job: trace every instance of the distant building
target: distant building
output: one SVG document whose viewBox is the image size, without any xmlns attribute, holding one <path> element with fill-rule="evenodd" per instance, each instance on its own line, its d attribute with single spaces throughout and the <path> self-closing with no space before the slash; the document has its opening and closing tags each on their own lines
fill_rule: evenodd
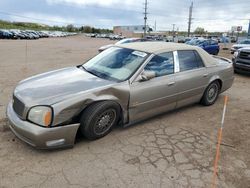
<svg viewBox="0 0 250 188">
<path fill-rule="evenodd" d="M 133 25 L 129 26 L 114 26 L 113 29 L 113 33 L 117 35 L 122 35 L 128 37 L 134 37 L 139 35 L 140 37 L 144 32 L 144 25 Z M 149 29 L 148 25 L 147 27 L 147 31 Z"/>
</svg>

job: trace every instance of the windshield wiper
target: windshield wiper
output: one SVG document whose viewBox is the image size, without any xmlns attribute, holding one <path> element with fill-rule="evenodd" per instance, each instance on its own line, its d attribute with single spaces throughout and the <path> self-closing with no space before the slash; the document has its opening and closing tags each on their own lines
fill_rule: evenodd
<svg viewBox="0 0 250 188">
<path fill-rule="evenodd" d="M 93 70 L 86 69 L 83 65 L 81 67 L 87 72 L 97 77 L 107 80 L 116 81 L 116 82 L 120 80 L 111 77 L 107 74 L 103 73 Z"/>
<path fill-rule="evenodd" d="M 82 68 L 87 72 L 91 74 L 100 78 L 104 78 L 104 79 L 108 77 L 109 76 L 103 73 L 100 73 L 96 71 L 92 70 L 90 70 L 86 69 L 82 64 Z"/>
<path fill-rule="evenodd" d="M 87 72 L 95 76 L 99 77 L 101 77 L 97 75 L 99 74 L 93 72 L 93 71 L 88 70 L 82 65 L 81 67 Z"/>
</svg>

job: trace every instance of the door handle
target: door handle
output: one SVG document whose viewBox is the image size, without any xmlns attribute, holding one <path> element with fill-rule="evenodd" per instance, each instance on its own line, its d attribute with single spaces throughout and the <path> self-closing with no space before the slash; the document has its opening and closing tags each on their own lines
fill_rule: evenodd
<svg viewBox="0 0 250 188">
<path fill-rule="evenodd" d="M 207 77 L 209 75 L 207 74 L 203 74 L 203 77 Z"/>
<path fill-rule="evenodd" d="M 175 82 L 171 82 L 166 85 L 171 86 L 175 84 Z"/>
</svg>

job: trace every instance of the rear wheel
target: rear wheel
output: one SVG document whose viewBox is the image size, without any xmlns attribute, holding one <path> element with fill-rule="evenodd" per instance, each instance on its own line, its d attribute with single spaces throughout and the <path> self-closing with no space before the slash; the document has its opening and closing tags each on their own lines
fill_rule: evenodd
<svg viewBox="0 0 250 188">
<path fill-rule="evenodd" d="M 120 109 L 118 104 L 114 102 L 110 101 L 106 101 L 102 102 L 96 103 L 88 107 L 87 108 L 84 112 L 81 117 L 80 124 L 81 124 L 80 129 L 83 135 L 88 139 L 92 140 L 97 139 L 103 137 L 108 134 L 111 130 L 113 126 L 117 124 L 119 117 Z"/>
<path fill-rule="evenodd" d="M 206 105 L 204 106 L 208 106 L 214 104 L 218 97 L 220 89 L 220 85 L 218 81 L 215 81 L 211 83 L 206 89 L 201 100 L 201 104 Z"/>
</svg>

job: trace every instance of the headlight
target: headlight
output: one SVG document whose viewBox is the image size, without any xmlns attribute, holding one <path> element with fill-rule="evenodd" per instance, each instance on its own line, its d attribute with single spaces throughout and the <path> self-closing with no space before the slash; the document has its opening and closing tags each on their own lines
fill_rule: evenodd
<svg viewBox="0 0 250 188">
<path fill-rule="evenodd" d="M 34 123 L 38 124 L 42 126 L 48 127 L 51 124 L 52 120 L 52 108 L 47 106 L 36 106 L 31 108 L 28 114 L 28 120 L 29 120 Z"/>
<path fill-rule="evenodd" d="M 234 57 L 237 57 L 239 53 L 240 52 L 236 51 L 234 53 Z"/>
</svg>

